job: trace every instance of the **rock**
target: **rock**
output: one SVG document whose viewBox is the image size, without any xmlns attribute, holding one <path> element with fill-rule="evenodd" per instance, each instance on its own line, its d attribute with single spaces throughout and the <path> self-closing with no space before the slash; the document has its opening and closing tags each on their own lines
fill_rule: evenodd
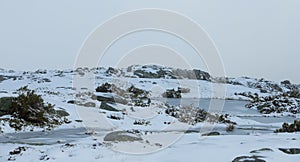
<svg viewBox="0 0 300 162">
<path fill-rule="evenodd" d="M 254 153 L 267 152 L 273 152 L 273 150 L 269 148 L 261 148 L 263 149 L 255 150 L 254 150 L 249 153 Z"/>
<path fill-rule="evenodd" d="M 70 104 L 75 104 L 77 102 L 74 100 L 70 100 L 66 102 Z"/>
<path fill-rule="evenodd" d="M 10 155 L 16 155 L 22 153 L 20 152 L 26 151 L 26 148 L 24 147 L 19 147 L 14 150 L 9 152 Z"/>
<path fill-rule="evenodd" d="M 143 119 L 141 120 L 135 120 L 133 124 L 136 125 L 146 125 L 144 126 L 150 125 L 150 121 L 148 121 Z"/>
<path fill-rule="evenodd" d="M 50 160 L 51 159 L 47 156 L 49 155 L 42 155 L 39 159 L 39 160 L 44 161 Z"/>
<path fill-rule="evenodd" d="M 239 156 L 241 157 L 237 157 L 231 162 L 265 162 L 267 161 L 260 159 L 264 157 L 260 156 Z"/>
<path fill-rule="evenodd" d="M 128 102 L 127 100 L 120 96 L 106 93 L 102 93 L 104 94 L 96 95 L 97 96 L 97 100 L 103 102 L 101 101 L 113 103 L 127 104 Z"/>
<path fill-rule="evenodd" d="M 70 114 L 64 110 L 56 110 L 56 114 L 60 116 L 61 117 L 69 116 Z"/>
<path fill-rule="evenodd" d="M 117 114 L 111 114 L 110 116 L 106 116 L 109 118 L 115 120 L 119 120 L 124 119 L 124 117 Z"/>
<path fill-rule="evenodd" d="M 191 89 L 187 88 L 178 87 L 178 91 L 181 93 L 189 93 L 191 91 L 189 90 Z"/>
<path fill-rule="evenodd" d="M 96 107 L 96 104 L 93 102 L 88 102 L 80 105 L 83 105 L 81 106 L 88 107 Z"/>
<path fill-rule="evenodd" d="M 2 75 L 0 75 L 0 82 L 4 81 L 5 80 L 7 79 Z"/>
<path fill-rule="evenodd" d="M 279 148 L 279 150 L 287 154 L 300 154 L 300 148 Z"/>
<path fill-rule="evenodd" d="M 106 102 L 102 101 L 100 107 L 100 109 L 102 109 L 110 111 L 120 111 L 114 107 L 113 104 L 114 103 Z"/>
<path fill-rule="evenodd" d="M 110 76 L 113 74 L 115 75 L 118 74 L 119 70 L 117 69 L 115 69 L 111 67 L 109 67 L 105 73 Z"/>
<path fill-rule="evenodd" d="M 112 132 L 108 134 L 104 137 L 104 141 L 117 142 L 131 142 L 144 140 L 141 137 L 134 133 L 125 131 L 115 131 L 117 132 Z"/>
<path fill-rule="evenodd" d="M 218 132 L 208 132 L 210 133 L 202 134 L 202 136 L 215 136 L 222 135 Z"/>
</svg>

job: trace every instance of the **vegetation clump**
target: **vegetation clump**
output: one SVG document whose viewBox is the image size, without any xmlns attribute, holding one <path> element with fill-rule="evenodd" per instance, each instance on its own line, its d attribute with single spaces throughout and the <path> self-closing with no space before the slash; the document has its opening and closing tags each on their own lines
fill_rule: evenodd
<svg viewBox="0 0 300 162">
<path fill-rule="evenodd" d="M 300 93 L 298 89 L 292 89 L 292 90 L 274 95 L 266 96 L 260 96 L 256 93 L 252 94 L 251 92 L 245 93 L 246 92 L 240 93 L 236 93 L 237 95 L 241 95 L 247 97 L 251 99 L 251 103 L 247 104 L 246 107 L 249 108 L 254 108 L 258 110 L 261 113 L 265 114 L 278 113 L 288 112 L 294 114 L 300 113 Z"/>
<path fill-rule="evenodd" d="M 300 120 L 294 120 L 294 123 L 290 124 L 289 124 L 285 122 L 282 124 L 282 128 L 275 130 L 275 133 L 281 133 L 286 132 L 290 133 L 295 132 L 300 132 Z"/>
<path fill-rule="evenodd" d="M 21 130 L 26 127 L 30 126 L 34 126 L 43 128 L 47 127 L 49 129 L 61 124 L 65 123 L 69 123 L 68 119 L 66 118 L 69 114 L 60 110 L 55 110 L 53 104 L 45 103 L 41 96 L 36 94 L 34 90 L 29 90 L 26 86 L 21 88 L 17 91 L 20 96 L 13 98 L 11 98 L 10 103 L 5 103 L 9 105 L 9 109 L 6 112 L 7 115 L 11 115 L 11 118 L 8 119 L 9 125 L 17 131 Z"/>
<path fill-rule="evenodd" d="M 125 104 L 129 103 L 126 101 L 131 100 L 134 105 L 134 106 L 138 106 L 145 107 L 150 105 L 151 101 L 151 100 L 149 97 L 149 91 L 148 91 L 141 89 L 138 88 L 133 85 L 126 89 L 122 89 L 113 84 L 108 83 L 104 83 L 96 88 L 96 92 L 109 93 L 113 93 L 117 95 L 112 97 L 96 96 L 97 100 L 102 101 L 108 101 L 112 103 L 116 102 L 118 103 Z"/>
<path fill-rule="evenodd" d="M 181 91 L 180 90 L 168 89 L 167 88 L 166 92 L 165 92 L 161 95 L 165 98 L 181 98 L 182 96 L 181 95 Z"/>
<path fill-rule="evenodd" d="M 178 119 L 180 122 L 187 123 L 191 125 L 194 125 L 198 123 L 206 121 L 214 123 L 215 122 L 227 124 L 231 125 L 235 125 L 236 123 L 231 121 L 227 118 L 230 116 L 226 114 L 224 115 L 212 114 L 204 110 L 197 107 L 189 106 L 182 106 L 180 107 L 169 107 L 165 110 L 166 114 L 167 114 Z"/>
</svg>

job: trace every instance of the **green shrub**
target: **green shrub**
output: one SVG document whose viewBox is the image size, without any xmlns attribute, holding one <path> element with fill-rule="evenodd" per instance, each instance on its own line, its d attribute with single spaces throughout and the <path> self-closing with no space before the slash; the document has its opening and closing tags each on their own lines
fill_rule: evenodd
<svg viewBox="0 0 300 162">
<path fill-rule="evenodd" d="M 294 120 L 294 123 L 291 124 L 285 123 L 282 124 L 282 128 L 275 130 L 275 133 L 290 132 L 288 133 L 295 132 L 300 132 L 300 120 L 298 121 L 299 120 Z"/>
<path fill-rule="evenodd" d="M 23 87 L 18 90 L 19 96 L 13 99 L 9 111 L 9 113 L 12 117 L 9 121 L 10 126 L 14 128 L 16 130 L 20 130 L 25 127 L 28 126 L 33 126 L 42 127 L 40 128 L 48 127 L 49 129 L 55 127 L 56 125 L 60 125 L 66 122 L 68 120 L 64 117 L 68 114 L 61 111 L 57 111 L 54 109 L 54 105 L 52 105 L 48 103 L 44 103 L 44 101 L 40 95 L 35 94 L 35 90 L 29 90 L 26 85 L 25 87 Z"/>
<path fill-rule="evenodd" d="M 4 98 L 0 98 L 0 116 L 7 115 L 9 114 L 9 111 L 12 105 L 12 102 L 14 98 L 12 97 L 2 97 Z"/>
</svg>

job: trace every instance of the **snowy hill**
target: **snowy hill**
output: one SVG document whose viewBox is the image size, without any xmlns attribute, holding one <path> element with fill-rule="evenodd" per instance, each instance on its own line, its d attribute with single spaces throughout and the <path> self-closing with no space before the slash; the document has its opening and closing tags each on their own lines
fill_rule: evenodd
<svg viewBox="0 0 300 162">
<path fill-rule="evenodd" d="M 118 69 L 114 68 L 80 68 L 72 70 L 56 70 L 16 71 L 0 69 L 0 98 L 7 97 L 17 97 L 19 88 L 26 86 L 37 93 L 47 102 L 53 104 L 56 111 L 65 111 L 68 119 L 65 124 L 59 125 L 51 130 L 33 126 L 24 127 L 23 131 L 15 133 L 9 122 L 13 118 L 9 113 L 0 117 L 0 161 L 12 160 L 19 161 L 32 161 L 41 160 L 64 161 L 71 159 L 77 161 L 151 161 L 155 159 L 161 159 L 161 161 L 185 160 L 196 161 L 195 157 L 199 150 L 203 155 L 202 159 L 212 159 L 212 161 L 231 161 L 235 159 L 251 159 L 273 161 L 292 161 L 299 158 L 298 154 L 293 157 L 282 154 L 282 148 L 300 148 L 297 143 L 300 139 L 298 133 L 286 134 L 277 134 L 273 133 L 276 129 L 280 128 L 283 122 L 292 122 L 300 117 L 300 104 L 299 85 L 293 84 L 288 81 L 277 82 L 245 77 L 235 78 L 217 78 L 202 70 L 193 70 L 177 69 L 153 65 L 134 65 L 127 68 Z M 221 112 L 210 111 L 210 105 L 217 106 L 219 102 L 225 102 Z M 217 98 L 215 94 L 218 87 L 225 87 L 224 96 Z M 119 153 L 121 152 L 147 154 L 144 156 L 136 156 Z M 217 157 L 211 153 L 224 151 L 224 148 L 228 152 Z M 176 155 L 177 152 L 182 152 L 185 156 Z M 259 156 L 249 152 L 255 150 Z M 0 101 L 0 115 L 3 108 Z M 169 153 L 174 153 L 173 157 L 168 157 Z M 269 149 L 259 150 L 266 147 Z M 268 152 L 263 150 L 273 150 Z"/>
</svg>

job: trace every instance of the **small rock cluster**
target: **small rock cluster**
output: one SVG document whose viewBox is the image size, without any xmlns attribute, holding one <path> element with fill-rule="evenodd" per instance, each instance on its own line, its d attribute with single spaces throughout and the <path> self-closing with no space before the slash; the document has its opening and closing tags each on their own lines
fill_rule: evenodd
<svg viewBox="0 0 300 162">
<path fill-rule="evenodd" d="M 149 97 L 149 92 L 138 88 L 132 85 L 128 89 L 124 90 L 120 88 L 113 84 L 107 83 L 105 83 L 96 88 L 96 92 L 101 92 L 105 94 L 101 95 L 94 96 L 91 98 L 94 98 L 101 102 L 101 104 L 100 108 L 105 109 L 111 111 L 119 111 L 112 107 L 111 108 L 111 104 L 119 103 L 120 104 L 132 104 L 130 105 L 145 107 L 150 106 L 151 102 L 151 100 Z"/>
</svg>

